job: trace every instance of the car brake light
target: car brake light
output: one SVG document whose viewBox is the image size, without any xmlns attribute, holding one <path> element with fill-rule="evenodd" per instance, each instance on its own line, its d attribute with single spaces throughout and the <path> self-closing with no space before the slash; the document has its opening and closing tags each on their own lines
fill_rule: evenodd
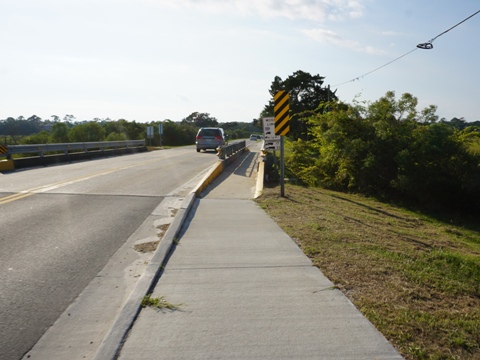
<svg viewBox="0 0 480 360">
<path fill-rule="evenodd" d="M 215 139 L 218 140 L 222 140 L 222 137 L 220 136 L 215 136 Z"/>
<path fill-rule="evenodd" d="M 204 137 L 200 136 L 196 136 L 196 139 L 202 139 Z"/>
</svg>

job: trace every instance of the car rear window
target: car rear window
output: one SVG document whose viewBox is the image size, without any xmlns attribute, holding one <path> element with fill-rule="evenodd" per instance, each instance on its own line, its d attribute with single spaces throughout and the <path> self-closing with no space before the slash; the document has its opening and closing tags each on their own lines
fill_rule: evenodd
<svg viewBox="0 0 480 360">
<path fill-rule="evenodd" d="M 221 138 L 221 131 L 217 129 L 202 129 L 200 133 L 201 136 L 208 137 L 213 137 L 220 136 Z"/>
</svg>

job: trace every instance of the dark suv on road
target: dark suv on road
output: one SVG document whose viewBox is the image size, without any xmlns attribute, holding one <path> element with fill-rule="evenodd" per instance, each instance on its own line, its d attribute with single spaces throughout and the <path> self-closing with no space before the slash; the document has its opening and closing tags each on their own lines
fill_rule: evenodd
<svg viewBox="0 0 480 360">
<path fill-rule="evenodd" d="M 203 127 L 205 128 L 200 128 L 196 136 L 196 149 L 199 153 L 201 149 L 205 150 L 210 149 L 216 150 L 220 146 L 226 145 L 226 137 L 222 128 L 216 127 Z"/>
</svg>

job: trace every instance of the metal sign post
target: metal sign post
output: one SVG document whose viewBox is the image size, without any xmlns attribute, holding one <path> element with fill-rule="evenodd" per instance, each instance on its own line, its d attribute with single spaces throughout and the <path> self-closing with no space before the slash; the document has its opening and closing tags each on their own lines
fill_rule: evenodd
<svg viewBox="0 0 480 360">
<path fill-rule="evenodd" d="M 281 194 L 280 192 L 281 197 L 284 197 L 285 196 L 284 181 L 285 170 L 284 163 L 284 136 L 281 136 L 280 141 L 280 182 Z"/>
<path fill-rule="evenodd" d="M 159 123 L 158 127 L 159 131 L 159 144 L 160 148 L 162 146 L 162 142 L 163 128 L 163 123 Z"/>
</svg>

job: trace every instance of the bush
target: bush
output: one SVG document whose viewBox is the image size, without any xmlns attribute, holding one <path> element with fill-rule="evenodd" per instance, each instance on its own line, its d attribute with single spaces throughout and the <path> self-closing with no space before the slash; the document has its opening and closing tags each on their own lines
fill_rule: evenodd
<svg viewBox="0 0 480 360">
<path fill-rule="evenodd" d="M 84 122 L 86 123 L 79 124 L 75 126 L 69 131 L 68 135 L 70 142 L 97 142 L 105 140 L 105 129 L 99 124 L 95 122 Z"/>
<path fill-rule="evenodd" d="M 471 145 L 464 132 L 442 123 L 428 122 L 436 119 L 431 107 L 419 113 L 415 110 L 417 99 L 409 94 L 404 94 L 398 102 L 390 91 L 386 96 L 366 107 L 357 104 L 353 105 L 338 103 L 331 104 L 327 113 L 315 115 L 309 118 L 311 140 L 293 142 L 291 152 L 286 161 L 287 166 L 305 183 L 312 186 L 322 186 L 333 189 L 353 191 L 381 197 L 400 197 L 416 203 L 432 207 L 452 208 L 464 210 L 480 210 L 480 156 L 471 151 Z"/>
<path fill-rule="evenodd" d="M 30 135 L 23 138 L 21 141 L 22 144 L 44 144 L 51 143 L 51 141 L 50 134 L 46 131 L 44 130 L 39 133 Z"/>
</svg>

